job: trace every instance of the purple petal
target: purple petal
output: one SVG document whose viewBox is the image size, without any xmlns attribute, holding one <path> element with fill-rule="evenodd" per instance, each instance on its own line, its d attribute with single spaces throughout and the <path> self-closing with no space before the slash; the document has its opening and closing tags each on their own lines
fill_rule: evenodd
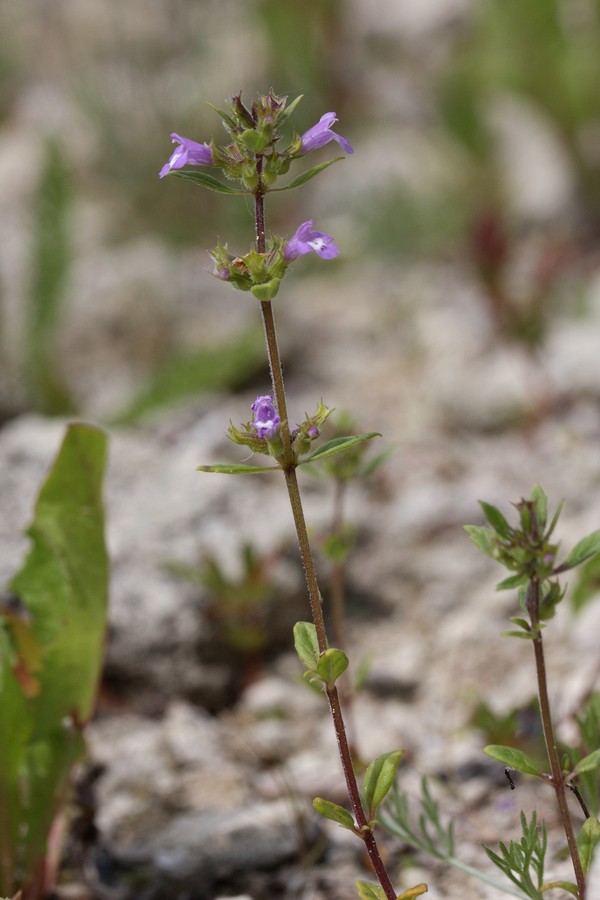
<svg viewBox="0 0 600 900">
<path fill-rule="evenodd" d="M 256 400 L 252 405 L 251 408 L 254 413 L 254 419 L 251 426 L 256 430 L 259 437 L 264 437 L 270 439 L 274 438 L 279 431 L 280 423 L 280 419 L 270 395 L 258 396 Z"/>
<path fill-rule="evenodd" d="M 334 258 L 339 254 L 339 250 L 332 237 L 320 231 L 312 230 L 313 220 L 309 220 L 299 226 L 296 232 L 287 244 L 284 253 L 284 259 L 291 261 L 299 256 L 311 252 L 315 252 L 323 258 L 328 259 Z"/>
<path fill-rule="evenodd" d="M 353 154 L 353 149 L 350 143 L 342 136 L 330 130 L 332 125 L 337 121 L 335 112 L 330 112 L 323 115 L 317 124 L 313 126 L 304 133 L 301 138 L 301 150 L 302 154 L 308 153 L 325 145 L 334 139 L 348 154 Z"/>
<path fill-rule="evenodd" d="M 174 133 L 171 136 L 172 142 L 178 144 L 171 156 L 169 160 L 161 170 L 159 174 L 161 178 L 168 174 L 173 169 L 179 169 L 187 165 L 213 165 L 212 150 L 209 144 L 203 143 L 201 144 Z"/>
</svg>

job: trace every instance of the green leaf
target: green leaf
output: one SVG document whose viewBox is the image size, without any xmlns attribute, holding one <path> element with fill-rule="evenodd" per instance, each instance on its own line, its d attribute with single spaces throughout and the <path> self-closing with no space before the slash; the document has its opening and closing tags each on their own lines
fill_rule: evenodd
<svg viewBox="0 0 600 900">
<path fill-rule="evenodd" d="M 317 670 L 320 655 L 315 625 L 308 622 L 297 622 L 294 626 L 293 630 L 295 650 L 300 660 L 308 669 Z"/>
<path fill-rule="evenodd" d="M 497 591 L 513 589 L 519 587 L 527 582 L 527 574 L 521 573 L 516 575 L 510 576 L 505 579 L 496 585 L 496 589 Z"/>
<path fill-rule="evenodd" d="M 290 182 L 286 185 L 278 188 L 273 188 L 271 192 L 280 191 L 285 191 L 294 189 L 301 186 L 324 170 L 338 161 L 344 159 L 344 157 L 340 156 L 315 166 L 312 168 L 297 176 Z"/>
<path fill-rule="evenodd" d="M 336 454 L 358 444 L 382 435 L 376 432 L 365 433 L 365 434 L 335 438 L 323 444 L 307 457 L 299 461 L 298 465 L 315 462 Z"/>
<path fill-rule="evenodd" d="M 580 831 L 577 837 L 577 844 L 579 856 L 585 874 L 591 865 L 596 847 L 600 841 L 600 823 L 596 817 L 590 817 L 584 822 Z"/>
<path fill-rule="evenodd" d="M 215 177 L 202 172 L 183 170 L 171 170 L 167 175 L 191 181 L 212 191 L 222 193 L 233 195 L 244 195 L 252 192 L 244 189 L 234 189 L 221 182 Z"/>
<path fill-rule="evenodd" d="M 592 771 L 600 766 L 600 749 L 598 749 L 580 760 L 576 765 L 574 769 L 574 775 L 579 775 L 585 772 Z"/>
<path fill-rule="evenodd" d="M 331 802 L 317 796 L 313 801 L 313 807 L 321 816 L 338 824 L 342 827 L 351 831 L 355 831 L 355 824 L 354 819 L 349 811 L 335 803 Z"/>
<path fill-rule="evenodd" d="M 536 761 L 521 751 L 514 748 L 498 745 L 489 745 L 484 748 L 484 752 L 489 756 L 505 765 L 527 774 L 538 776 L 542 775 L 542 770 Z"/>
<path fill-rule="evenodd" d="M 57 457 L 42 488 L 35 507 L 34 520 L 27 532 L 33 543 L 23 566 L 8 588 L 19 599 L 30 617 L 32 638 L 36 640 L 40 655 L 35 664 L 35 690 L 24 690 L 19 655 L 22 641 L 17 642 L 15 655 L 1 657 L 3 692 L 0 707 L 0 734 L 10 737 L 0 741 L 0 789 L 4 827 L 0 828 L 0 892 L 12 894 L 14 871 L 22 870 L 25 883 L 32 877 L 33 870 L 43 868 L 48 834 L 66 791 L 70 770 L 83 751 L 82 730 L 93 712 L 105 641 L 108 585 L 108 560 L 105 546 L 102 483 L 107 454 L 107 435 L 91 426 L 76 423 L 68 428 Z M 10 621 L 7 626 L 9 634 L 13 633 Z"/>
<path fill-rule="evenodd" d="M 428 892 L 428 887 L 426 883 L 421 883 L 405 891 L 398 895 L 397 900 L 411 900 L 416 897 Z"/>
<path fill-rule="evenodd" d="M 283 122 L 289 118 L 292 115 L 296 108 L 302 100 L 304 96 L 303 94 L 300 94 L 287 106 L 281 115 L 279 121 Z"/>
<path fill-rule="evenodd" d="M 232 119 L 228 113 L 221 108 L 208 101 L 205 101 L 206 105 L 208 106 L 216 112 L 230 128 L 233 133 L 236 129 L 236 122 Z"/>
<path fill-rule="evenodd" d="M 72 414 L 76 407 L 62 370 L 62 356 L 57 350 L 56 342 L 62 319 L 67 287 L 73 254 L 71 244 L 73 195 L 72 173 L 61 143 L 52 138 L 46 142 L 39 185 L 33 199 L 32 246 L 28 269 L 29 292 L 26 298 L 24 345 L 25 355 L 24 371 L 30 404 L 35 410 L 50 415 Z"/>
<path fill-rule="evenodd" d="M 600 590 L 600 555 L 596 555 L 588 560 L 579 573 L 577 581 L 570 594 L 570 601 L 574 612 L 577 613 L 592 599 L 597 596 Z"/>
<path fill-rule="evenodd" d="M 496 559 L 496 552 L 497 542 L 496 534 L 493 529 L 486 526 L 465 525 L 464 529 L 471 540 L 480 551 L 491 558 Z"/>
<path fill-rule="evenodd" d="M 486 518 L 495 531 L 503 538 L 510 538 L 513 532 L 513 531 L 506 519 L 496 507 L 483 501 L 478 501 Z"/>
<path fill-rule="evenodd" d="M 564 562 L 558 567 L 557 571 L 566 571 L 579 565 L 597 554 L 600 550 L 600 530 L 597 530 L 579 541 L 569 554 Z"/>
<path fill-rule="evenodd" d="M 317 665 L 317 671 L 320 676 L 327 685 L 331 685 L 335 683 L 340 676 L 341 676 L 348 666 L 348 658 L 341 650 L 334 648 L 329 648 L 319 657 Z"/>
<path fill-rule="evenodd" d="M 547 518 L 547 511 L 548 501 L 545 493 L 540 485 L 536 484 L 531 493 L 530 500 L 534 503 L 537 522 L 541 531 L 544 531 Z"/>
<path fill-rule="evenodd" d="M 510 620 L 513 623 L 520 626 L 520 627 L 529 632 L 531 627 L 529 622 L 525 619 L 520 617 L 511 617 Z"/>
<path fill-rule="evenodd" d="M 531 631 L 519 631 L 509 630 L 501 632 L 501 637 L 513 637 L 521 639 L 531 640 L 535 638 L 536 634 Z"/>
<path fill-rule="evenodd" d="M 267 472 L 280 471 L 280 466 L 254 466 L 242 464 L 216 464 L 214 465 L 205 465 L 196 467 L 196 471 L 225 474 L 253 474 Z"/>
<path fill-rule="evenodd" d="M 356 881 L 355 885 L 357 889 L 360 900 L 386 900 L 386 896 L 385 893 L 381 887 L 377 885 L 362 881 Z"/>
<path fill-rule="evenodd" d="M 364 798 L 369 811 L 369 817 L 373 818 L 378 808 L 394 783 L 398 766 L 403 755 L 404 750 L 398 750 L 381 755 L 368 766 L 364 776 L 362 785 Z"/>
<path fill-rule="evenodd" d="M 559 881 L 544 883 L 540 890 L 543 893 L 549 890 L 558 889 L 564 890 L 574 896 L 579 898 L 579 891 L 577 885 L 571 882 Z"/>
</svg>

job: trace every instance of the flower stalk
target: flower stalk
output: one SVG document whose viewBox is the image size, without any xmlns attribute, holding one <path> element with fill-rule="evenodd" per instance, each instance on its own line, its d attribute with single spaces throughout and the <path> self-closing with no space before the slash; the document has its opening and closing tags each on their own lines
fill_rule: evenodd
<svg viewBox="0 0 600 900">
<path fill-rule="evenodd" d="M 319 651 L 322 655 L 328 647 L 327 634 L 314 560 L 310 544 L 292 450 L 282 366 L 271 301 L 264 301 L 260 304 L 264 328 L 274 397 L 281 423 L 281 431 L 284 447 L 284 457 L 288 462 L 283 469 L 300 552 L 313 623 L 315 627 Z M 396 900 L 397 896 L 386 869 L 374 835 L 363 809 L 337 687 L 333 684 L 326 687 L 326 692 L 334 727 L 339 754 L 352 810 L 374 872 L 388 900 Z M 255 227 L 257 252 L 265 252 L 265 234 L 264 195 L 258 192 L 255 196 Z M 260 176 L 261 158 L 257 162 L 257 172 Z"/>
<path fill-rule="evenodd" d="M 551 783 L 555 791 L 557 802 L 578 889 L 579 900 L 586 900 L 586 882 L 579 854 L 575 835 L 566 797 L 565 779 L 563 775 L 554 732 L 548 692 L 544 651 L 540 622 L 541 587 L 539 579 L 534 577 L 529 582 L 527 592 L 526 603 L 531 622 L 531 629 L 535 636 L 532 641 L 534 652 L 541 720 L 547 754 L 551 770 Z"/>
</svg>

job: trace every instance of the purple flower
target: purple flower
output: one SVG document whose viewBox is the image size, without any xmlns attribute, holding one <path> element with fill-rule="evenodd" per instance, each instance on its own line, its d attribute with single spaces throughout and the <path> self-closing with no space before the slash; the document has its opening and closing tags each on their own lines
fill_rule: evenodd
<svg viewBox="0 0 600 900">
<path fill-rule="evenodd" d="M 284 253 L 284 258 L 289 261 L 296 259 L 298 256 L 311 252 L 315 252 L 325 259 L 330 259 L 334 258 L 339 254 L 339 250 L 332 237 L 320 231 L 312 230 L 313 220 L 309 220 L 298 227 L 294 235 L 287 244 Z"/>
<path fill-rule="evenodd" d="M 188 165 L 213 165 L 212 150 L 209 144 L 203 143 L 201 144 L 173 133 L 171 136 L 172 142 L 179 145 L 172 154 L 169 160 L 161 170 L 159 174 L 161 178 L 168 174 L 173 169 L 178 169 Z"/>
<path fill-rule="evenodd" d="M 353 149 L 348 140 L 331 130 L 331 126 L 338 120 L 334 112 L 330 112 L 323 115 L 318 123 L 304 133 L 301 138 L 301 153 L 304 154 L 321 147 L 334 140 L 349 154 L 353 154 Z"/>
<path fill-rule="evenodd" d="M 251 425 L 257 432 L 258 436 L 262 438 L 272 439 L 277 435 L 280 425 L 280 418 L 276 410 L 270 395 L 266 395 L 257 397 L 256 401 L 252 404 L 251 408 L 254 413 L 254 420 Z"/>
</svg>

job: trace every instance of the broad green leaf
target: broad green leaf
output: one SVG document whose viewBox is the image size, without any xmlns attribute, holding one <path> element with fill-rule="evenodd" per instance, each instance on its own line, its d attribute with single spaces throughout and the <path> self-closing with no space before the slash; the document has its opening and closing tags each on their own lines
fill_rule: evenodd
<svg viewBox="0 0 600 900">
<path fill-rule="evenodd" d="M 369 811 L 369 817 L 372 818 L 394 783 L 399 763 L 404 752 L 403 750 L 397 750 L 382 755 L 373 761 L 368 767 L 363 778 L 362 788 L 365 801 Z"/>
<path fill-rule="evenodd" d="M 483 501 L 478 501 L 486 518 L 496 533 L 497 532 L 502 538 L 509 538 L 512 533 L 512 528 L 499 510 L 494 506 Z"/>
<path fill-rule="evenodd" d="M 428 887 L 426 883 L 421 883 L 405 891 L 398 895 L 397 900 L 411 900 L 416 897 L 420 896 L 428 892 Z"/>
<path fill-rule="evenodd" d="M 558 567 L 558 571 L 566 571 L 579 565 L 597 554 L 600 550 L 600 530 L 597 530 L 579 541 L 569 554 L 564 562 Z"/>
<path fill-rule="evenodd" d="M 97 688 L 105 639 L 108 586 L 108 561 L 105 547 L 102 483 L 107 453 L 107 437 L 101 430 L 78 423 L 68 428 L 58 455 L 36 502 L 33 524 L 27 529 L 33 545 L 19 573 L 13 579 L 8 589 L 19 599 L 31 618 L 31 635 L 37 641 L 36 678 L 40 684 L 35 694 L 27 696 L 20 682 L 22 641 L 14 635 L 9 618 L 6 631 L 13 640 L 13 653 L 0 658 L 3 688 L 0 710 L 0 734 L 9 738 L 0 741 L 0 790 L 4 827 L 0 829 L 0 892 L 12 894 L 14 873 L 21 870 L 25 884 L 35 868 L 43 867 L 48 834 L 56 814 L 64 799 L 70 770 L 83 751 L 82 729 L 91 716 Z"/>
<path fill-rule="evenodd" d="M 68 427 L 62 446 L 36 503 L 34 521 L 27 531 L 33 546 L 22 569 L 13 579 L 9 587 L 10 591 L 20 598 L 32 617 L 34 635 L 44 648 L 41 691 L 34 701 L 35 735 L 47 735 L 64 717 L 75 716 L 80 723 L 86 723 L 92 712 L 104 647 L 108 592 L 108 561 L 104 539 L 104 514 L 102 496 L 102 482 L 107 456 L 107 435 L 100 430 L 84 424 L 75 424 Z"/>
<path fill-rule="evenodd" d="M 496 560 L 496 535 L 493 529 L 486 526 L 465 525 L 464 529 L 471 540 L 480 551 Z"/>
<path fill-rule="evenodd" d="M 386 895 L 382 888 L 378 885 L 362 881 L 356 881 L 355 885 L 357 889 L 360 900 L 386 900 Z"/>
<path fill-rule="evenodd" d="M 334 648 L 329 648 L 318 658 L 317 669 L 318 673 L 326 684 L 333 685 L 348 667 L 348 658 L 341 650 Z"/>
<path fill-rule="evenodd" d="M 579 856 L 585 874 L 591 865 L 596 847 L 600 841 L 600 823 L 598 819 L 594 817 L 589 817 L 584 823 L 577 837 L 577 844 Z"/>
<path fill-rule="evenodd" d="M 320 655 L 315 627 L 313 623 L 305 622 L 297 622 L 294 626 L 293 631 L 295 648 L 300 661 L 309 669 L 316 670 L 318 665 Z"/>
<path fill-rule="evenodd" d="M 168 175 L 191 181 L 212 191 L 233 195 L 243 195 L 251 193 L 248 190 L 231 188 L 214 177 L 203 172 L 183 170 L 171 170 Z"/>
<path fill-rule="evenodd" d="M 505 579 L 496 585 L 496 589 L 497 591 L 513 589 L 519 587 L 527 582 L 527 575 L 523 573 L 511 576 L 510 576 Z"/>
<path fill-rule="evenodd" d="M 585 772 L 598 768 L 600 765 L 600 749 L 598 749 L 580 760 L 576 765 L 574 771 L 574 775 L 579 775 Z"/>
<path fill-rule="evenodd" d="M 542 775 L 543 771 L 534 759 L 517 749 L 500 745 L 489 745 L 484 748 L 484 752 L 489 756 L 505 765 L 527 774 L 538 776 Z"/>
<path fill-rule="evenodd" d="M 286 185 L 278 188 L 271 189 L 271 192 L 292 190 L 304 184 L 328 167 L 338 161 L 344 159 L 344 157 L 340 156 L 315 166 L 303 173 L 297 176 L 290 182 Z"/>
<path fill-rule="evenodd" d="M 313 807 L 321 816 L 338 824 L 347 830 L 354 831 L 355 827 L 354 819 L 349 811 L 335 803 L 331 802 L 317 796 L 313 801 Z"/>
<path fill-rule="evenodd" d="M 300 461 L 299 465 L 315 462 L 343 451 L 355 445 L 381 436 L 381 434 L 376 432 L 372 432 L 359 435 L 335 438 L 323 444 L 319 447 L 311 454 Z"/>
<path fill-rule="evenodd" d="M 254 466 L 242 464 L 216 464 L 214 465 L 205 465 L 196 467 L 196 471 L 200 471 L 212 473 L 229 474 L 253 474 L 267 472 L 280 471 L 280 466 Z"/>
</svg>

